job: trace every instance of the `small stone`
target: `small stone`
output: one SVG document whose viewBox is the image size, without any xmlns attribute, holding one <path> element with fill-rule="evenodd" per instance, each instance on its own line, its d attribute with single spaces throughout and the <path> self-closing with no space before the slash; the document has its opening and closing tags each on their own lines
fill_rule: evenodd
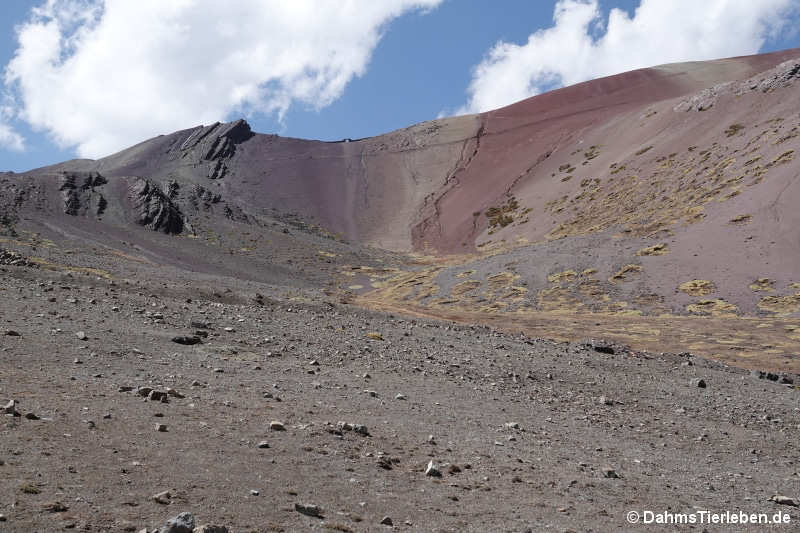
<svg viewBox="0 0 800 533">
<path fill-rule="evenodd" d="M 158 423 L 154 425 L 157 432 L 167 432 L 167 426 L 164 424 Z"/>
<path fill-rule="evenodd" d="M 15 407 L 17 402 L 14 399 L 10 400 L 5 404 L 3 408 L 3 412 L 8 415 L 19 416 L 21 415 L 17 412 Z"/>
<path fill-rule="evenodd" d="M 519 430 L 520 429 L 520 425 L 518 423 L 514 422 L 507 422 L 509 423 L 505 423 L 504 426 L 507 429 L 515 429 Z"/>
<path fill-rule="evenodd" d="M 106 413 L 103 415 L 103 419 L 110 419 L 112 418 L 112 414 L 110 413 Z"/>
<path fill-rule="evenodd" d="M 135 387 L 131 386 L 123 385 L 118 388 L 118 392 L 129 392 L 135 389 L 133 388 Z"/>
<path fill-rule="evenodd" d="M 706 382 L 701 378 L 695 378 L 690 381 L 690 386 L 695 387 L 702 388 L 706 388 Z"/>
<path fill-rule="evenodd" d="M 25 418 L 29 420 L 40 420 L 40 417 L 34 413 L 30 412 L 25 414 Z"/>
<path fill-rule="evenodd" d="M 266 441 L 261 441 L 257 444 L 257 448 L 261 449 L 265 449 L 270 448 L 270 446 L 268 442 Z"/>
<path fill-rule="evenodd" d="M 77 358 L 75 358 L 73 362 L 73 364 L 83 364 L 83 361 Z"/>
<path fill-rule="evenodd" d="M 84 331 L 79 331 L 75 333 L 75 334 L 78 339 L 83 341 L 88 340 L 88 337 Z"/>
<path fill-rule="evenodd" d="M 442 475 L 438 467 L 433 460 L 430 460 L 426 467 L 425 474 L 426 476 L 435 477 L 441 477 Z"/>
<path fill-rule="evenodd" d="M 404 394 L 400 393 L 397 393 L 395 397 L 396 400 L 406 400 L 406 396 Z"/>
<path fill-rule="evenodd" d="M 598 400 L 598 404 L 610 406 L 614 404 L 613 400 L 604 396 L 600 396 Z"/>
<path fill-rule="evenodd" d="M 771 497 L 771 501 L 775 502 L 776 504 L 792 506 L 796 507 L 800 506 L 796 500 L 792 498 L 782 495 L 777 494 Z"/>
<path fill-rule="evenodd" d="M 213 372 L 216 373 L 224 373 L 224 369 L 219 367 L 215 367 L 217 368 L 213 368 Z"/>
<path fill-rule="evenodd" d="M 307 516 L 319 518 L 323 518 L 321 513 L 321 509 L 316 505 L 310 504 L 305 504 L 295 503 L 294 507 L 296 511 Z"/>
<path fill-rule="evenodd" d="M 235 332 L 236 330 L 232 327 L 226 327 L 225 326 L 224 331 L 229 332 Z"/>
<path fill-rule="evenodd" d="M 168 520 L 160 531 L 160 533 L 193 533 L 195 526 L 195 518 L 190 512 L 184 512 Z"/>
<path fill-rule="evenodd" d="M 137 390 L 137 394 L 141 395 L 139 396 L 147 397 L 153 389 L 149 387 L 139 387 Z"/>
<path fill-rule="evenodd" d="M 0 515 L 0 522 L 5 522 L 7 519 L 5 515 L 1 514 Z"/>
<path fill-rule="evenodd" d="M 285 431 L 285 427 L 283 423 L 279 421 L 271 421 L 269 426 L 271 430 L 276 431 Z"/>
<path fill-rule="evenodd" d="M 163 505 L 167 505 L 171 503 L 171 493 L 168 491 L 163 491 L 152 496 L 152 498 L 155 502 Z"/>
<path fill-rule="evenodd" d="M 381 519 L 380 524 L 389 526 L 393 526 L 393 522 L 391 518 L 392 517 L 386 516 Z"/>
<path fill-rule="evenodd" d="M 186 398 L 183 394 L 172 388 L 167 388 L 166 393 L 168 394 L 167 395 L 180 399 Z"/>
<path fill-rule="evenodd" d="M 261 493 L 257 490 L 250 490 L 250 494 L 253 496 L 257 496 Z"/>
<path fill-rule="evenodd" d="M 148 396 L 148 398 L 152 401 L 160 402 L 164 403 L 168 403 L 168 395 L 165 391 L 160 391 L 152 390 Z"/>
<path fill-rule="evenodd" d="M 228 527 L 223 526 L 213 525 L 205 524 L 207 525 L 202 525 L 195 528 L 194 533 L 229 533 Z"/>
<path fill-rule="evenodd" d="M 14 330 L 6 330 L 5 333 L 6 336 L 11 336 L 18 337 L 22 335 L 18 332 Z"/>
<path fill-rule="evenodd" d="M 618 473 L 613 469 L 609 467 L 605 467 L 607 468 L 603 468 L 602 472 L 604 477 L 606 478 L 613 479 L 619 479 L 620 477 Z"/>
<path fill-rule="evenodd" d="M 198 344 L 202 342 L 200 337 L 196 336 L 189 336 L 185 335 L 183 336 L 176 336 L 172 338 L 172 342 L 183 345 L 194 345 Z"/>
<path fill-rule="evenodd" d="M 57 513 L 66 512 L 69 508 L 61 502 L 56 501 L 57 502 L 48 503 L 42 506 L 42 509 L 47 512 L 53 513 Z"/>
</svg>

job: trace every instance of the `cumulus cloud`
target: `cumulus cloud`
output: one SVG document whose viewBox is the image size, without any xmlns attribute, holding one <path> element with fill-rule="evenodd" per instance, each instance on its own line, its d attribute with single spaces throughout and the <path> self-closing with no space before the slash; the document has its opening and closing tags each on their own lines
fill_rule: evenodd
<svg viewBox="0 0 800 533">
<path fill-rule="evenodd" d="M 20 152 L 25 150 L 25 142 L 23 137 L 12 127 L 10 123 L 13 118 L 14 110 L 12 105 L 10 103 L 6 104 L 0 104 L 0 149 Z M 6 96 L 6 100 L 12 101 L 10 97 Z"/>
<path fill-rule="evenodd" d="M 233 112 L 275 114 L 281 119 L 293 103 L 322 109 L 340 96 L 350 80 L 363 74 L 388 22 L 405 13 L 433 8 L 442 0 L 347 0 L 324 2 L 313 0 L 257 0 L 230 2 L 215 0 L 51 0 L 32 10 L 30 20 L 17 28 L 18 47 L 5 72 L 5 83 L 21 102 L 20 117 L 38 129 L 48 132 L 61 147 L 75 147 L 82 157 L 100 157 L 157 134 L 228 118 Z"/>
<path fill-rule="evenodd" d="M 664 63 L 700 60 L 757 53 L 768 37 L 774 37 L 784 29 L 789 13 L 797 10 L 798 0 L 762 0 L 752 1 L 730 0 L 642 0 L 631 18 L 624 10 L 611 9 L 606 20 L 597 0 L 559 0 L 554 7 L 553 26 L 530 34 L 527 43 L 521 45 L 501 41 L 495 44 L 473 71 L 473 77 L 468 89 L 468 102 L 458 113 L 481 112 L 504 106 L 555 87 L 573 84 L 595 78 Z"/>
</svg>

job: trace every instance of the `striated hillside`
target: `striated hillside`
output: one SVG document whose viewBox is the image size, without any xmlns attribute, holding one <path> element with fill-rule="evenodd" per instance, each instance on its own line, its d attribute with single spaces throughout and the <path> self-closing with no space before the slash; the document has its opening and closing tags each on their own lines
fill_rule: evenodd
<svg viewBox="0 0 800 533">
<path fill-rule="evenodd" d="M 254 133 L 245 121 L 203 126 L 163 135 L 97 161 L 79 160 L 0 178 L 2 220 L 8 246 L 37 246 L 39 262 L 113 271 L 122 259 L 141 265 L 265 282 L 278 287 L 304 287 L 370 306 L 471 321 L 493 320 L 525 330 L 553 314 L 586 317 L 587 324 L 548 325 L 545 335 L 573 339 L 576 326 L 583 334 L 606 335 L 651 348 L 672 331 L 700 329 L 685 343 L 702 352 L 743 361 L 767 345 L 777 359 L 797 352 L 800 310 L 800 217 L 794 206 L 800 201 L 799 151 L 800 49 L 770 54 L 642 69 L 549 92 L 492 112 L 432 121 L 368 139 L 319 142 Z M 771 332 L 772 340 L 725 338 L 735 353 L 721 353 L 705 321 L 649 327 L 653 319 L 763 317 L 751 327 Z M 65 248 L 86 254 L 79 260 Z M 638 319 L 644 325 L 625 327 Z"/>
</svg>

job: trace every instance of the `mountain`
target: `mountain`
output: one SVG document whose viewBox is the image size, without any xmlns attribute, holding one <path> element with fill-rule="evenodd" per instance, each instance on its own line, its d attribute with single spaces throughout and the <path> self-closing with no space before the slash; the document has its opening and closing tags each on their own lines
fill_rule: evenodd
<svg viewBox="0 0 800 533">
<path fill-rule="evenodd" d="M 99 160 L 76 160 L 19 174 L 3 174 L 1 207 L 6 234 L 47 240 L 51 257 L 65 241 L 94 257 L 89 262 L 104 270 L 125 256 L 183 271 L 225 275 L 283 286 L 314 288 L 367 306 L 468 321 L 495 321 L 524 330 L 544 320 L 544 336 L 573 339 L 575 329 L 653 348 L 660 343 L 679 344 L 742 363 L 762 352 L 762 335 L 754 342 L 744 340 L 722 354 L 709 321 L 692 321 L 692 338 L 634 333 L 625 330 L 686 330 L 685 318 L 764 318 L 775 359 L 791 355 L 799 339 L 790 319 L 800 318 L 800 215 L 794 206 L 800 199 L 797 150 L 800 49 L 768 54 L 646 68 L 555 90 L 488 113 L 435 120 L 368 139 L 321 142 L 254 133 L 244 120 L 201 126 L 163 135 Z M 567 314 L 574 321 L 562 327 L 548 319 Z M 644 324 L 659 320 L 682 325 L 653 328 Z M 601 328 L 573 322 L 585 319 Z"/>
<path fill-rule="evenodd" d="M 779 53 L 642 69 L 546 93 L 489 113 L 431 121 L 372 138 L 328 143 L 254 133 L 245 121 L 200 126 L 160 136 L 97 161 L 75 160 L 19 174 L 0 173 L 0 392 L 4 397 L 0 443 L 0 530 L 5 531 L 495 531 L 632 531 L 650 523 L 737 524 L 737 531 L 758 531 L 764 519 L 787 524 L 800 500 L 796 461 L 800 427 L 800 240 L 798 134 L 800 130 L 800 49 Z"/>
</svg>

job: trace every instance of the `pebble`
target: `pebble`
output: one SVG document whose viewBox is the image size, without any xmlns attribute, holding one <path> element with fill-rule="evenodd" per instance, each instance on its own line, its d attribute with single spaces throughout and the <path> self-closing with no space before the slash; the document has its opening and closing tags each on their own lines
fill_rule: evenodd
<svg viewBox="0 0 800 533">
<path fill-rule="evenodd" d="M 388 516 L 384 516 L 380 522 L 380 524 L 385 525 L 392 526 L 393 524 L 392 518 Z"/>
<path fill-rule="evenodd" d="M 164 505 L 168 505 L 171 501 L 171 493 L 168 491 L 163 491 L 152 496 L 152 499 L 157 503 Z"/>
<path fill-rule="evenodd" d="M 285 427 L 283 423 L 279 421 L 271 421 L 269 426 L 271 430 L 276 431 L 284 431 Z"/>
<path fill-rule="evenodd" d="M 706 383 L 704 379 L 700 378 L 695 378 L 690 381 L 690 386 L 695 387 L 702 388 L 706 388 Z"/>
<path fill-rule="evenodd" d="M 228 527 L 222 526 L 205 524 L 195 528 L 194 533 L 229 533 Z"/>
<path fill-rule="evenodd" d="M 406 400 L 406 396 L 404 394 L 400 393 L 398 393 L 395 397 L 396 400 Z"/>
<path fill-rule="evenodd" d="M 15 407 L 17 403 L 14 399 L 10 400 L 5 404 L 3 408 L 3 412 L 8 415 L 19 416 L 21 415 L 17 412 Z"/>
<path fill-rule="evenodd" d="M 796 500 L 792 498 L 783 495 L 777 494 L 770 498 L 773 502 L 781 505 L 785 505 L 797 507 L 800 506 Z"/>
<path fill-rule="evenodd" d="M 167 426 L 164 424 L 158 423 L 154 425 L 157 432 L 167 432 Z"/>
<path fill-rule="evenodd" d="M 257 496 L 261 493 L 257 490 L 252 489 L 251 491 L 250 489 L 250 494 L 253 496 Z"/>
<path fill-rule="evenodd" d="M 438 467 L 434 461 L 430 460 L 426 467 L 425 474 L 426 476 L 435 477 L 441 477 L 442 475 Z"/>
<path fill-rule="evenodd" d="M 196 336 L 189 336 L 185 335 L 183 336 L 176 336 L 172 338 L 172 342 L 183 345 L 194 345 L 198 344 L 202 342 L 200 337 Z"/>
<path fill-rule="evenodd" d="M 319 518 L 323 518 L 320 508 L 316 505 L 311 504 L 307 504 L 295 503 L 294 506 L 295 510 L 300 513 L 309 516 Z"/>
<path fill-rule="evenodd" d="M 12 336 L 17 337 L 21 336 L 20 333 L 14 330 L 6 330 L 5 335 L 8 336 Z"/>
<path fill-rule="evenodd" d="M 257 448 L 261 449 L 265 449 L 270 447 L 269 443 L 266 441 L 261 441 L 257 444 Z"/>
<path fill-rule="evenodd" d="M 600 396 L 598 400 L 598 402 L 602 405 L 612 406 L 614 402 L 611 399 L 604 396 Z"/>
<path fill-rule="evenodd" d="M 162 533 L 193 533 L 195 526 L 195 518 L 190 512 L 184 512 L 166 521 L 164 527 L 159 531 Z"/>
<path fill-rule="evenodd" d="M 605 467 L 607 468 L 603 468 L 602 472 L 604 477 L 606 478 L 613 479 L 619 479 L 620 477 L 618 473 L 613 469 L 609 467 Z"/>
<path fill-rule="evenodd" d="M 75 334 L 78 339 L 83 341 L 88 340 L 88 337 L 84 331 L 79 331 L 75 333 Z"/>
</svg>

